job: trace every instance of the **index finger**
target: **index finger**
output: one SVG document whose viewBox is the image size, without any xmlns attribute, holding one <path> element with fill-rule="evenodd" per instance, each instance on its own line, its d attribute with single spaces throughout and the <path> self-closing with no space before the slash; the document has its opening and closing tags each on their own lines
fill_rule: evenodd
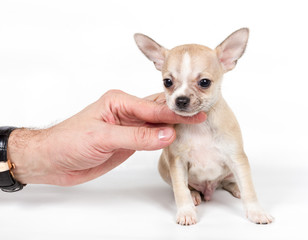
<svg viewBox="0 0 308 240">
<path fill-rule="evenodd" d="M 154 94 L 153 94 L 142 99 L 144 99 L 152 101 L 159 103 L 166 103 L 166 101 L 165 94 L 162 92 Z"/>
<path fill-rule="evenodd" d="M 135 98 L 136 103 L 137 107 L 135 106 L 130 106 L 133 114 L 134 115 L 140 119 L 150 123 L 158 123 L 179 124 L 177 123 L 194 124 L 204 122 L 206 119 L 206 115 L 203 111 L 193 116 L 191 116 L 187 117 L 178 115 L 169 109 L 167 105 L 165 103 L 161 103 L 144 99 Z"/>
</svg>

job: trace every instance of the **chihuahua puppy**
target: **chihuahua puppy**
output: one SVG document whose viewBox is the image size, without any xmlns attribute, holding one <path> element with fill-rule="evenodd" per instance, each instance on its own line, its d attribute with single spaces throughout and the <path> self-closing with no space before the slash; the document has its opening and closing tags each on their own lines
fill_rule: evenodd
<svg viewBox="0 0 308 240">
<path fill-rule="evenodd" d="M 178 46 L 170 50 L 163 47 L 150 38 L 142 34 L 135 34 L 134 38 L 139 48 L 147 58 L 154 62 L 156 68 L 162 72 L 163 82 L 165 89 L 166 102 L 169 108 L 177 114 L 184 116 L 192 116 L 203 110 L 207 115 L 207 120 L 203 123 L 194 125 L 180 124 L 175 126 L 177 138 L 171 145 L 163 150 L 159 163 L 159 171 L 163 179 L 173 187 L 177 208 L 176 223 L 183 225 L 195 224 L 197 220 L 196 205 L 200 204 L 203 196 L 205 201 L 209 201 L 215 189 L 220 187 L 228 191 L 235 197 L 242 199 L 248 219 L 255 223 L 266 224 L 273 222 L 273 217 L 264 211 L 258 202 L 251 176 L 249 163 L 243 148 L 243 143 L 240 128 L 233 113 L 222 96 L 221 89 L 223 74 L 233 69 L 245 50 L 248 41 L 249 31 L 246 27 L 234 32 L 213 50 L 202 45 L 190 44 Z"/>
</svg>

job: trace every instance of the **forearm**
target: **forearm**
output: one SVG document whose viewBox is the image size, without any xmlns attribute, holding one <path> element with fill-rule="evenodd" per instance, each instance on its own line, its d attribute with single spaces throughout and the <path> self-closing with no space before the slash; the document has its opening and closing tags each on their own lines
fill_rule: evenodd
<svg viewBox="0 0 308 240">
<path fill-rule="evenodd" d="M 8 157 L 15 166 L 15 167 L 12 171 L 16 180 L 17 180 L 24 184 L 35 183 L 45 183 L 46 175 L 49 175 L 50 163 L 48 160 L 48 149 L 46 149 L 47 130 L 16 129 L 11 134 L 9 138 L 8 145 Z"/>
</svg>

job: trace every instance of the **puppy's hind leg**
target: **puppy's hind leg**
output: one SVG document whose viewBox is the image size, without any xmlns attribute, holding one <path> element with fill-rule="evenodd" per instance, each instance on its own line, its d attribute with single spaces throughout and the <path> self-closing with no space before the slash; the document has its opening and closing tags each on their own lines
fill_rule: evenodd
<svg viewBox="0 0 308 240">
<path fill-rule="evenodd" d="M 199 206 L 197 205 L 201 204 L 202 200 L 200 192 L 196 190 L 190 186 L 189 187 L 191 195 L 193 201 L 195 206 Z"/>
<path fill-rule="evenodd" d="M 241 198 L 241 196 L 239 188 L 236 182 L 235 181 L 225 180 L 223 181 L 222 181 L 221 185 L 222 189 L 226 190 L 227 191 L 233 195 L 233 196 L 237 198 Z"/>
<path fill-rule="evenodd" d="M 164 150 L 161 155 L 159 161 L 158 168 L 160 175 L 164 181 L 170 185 L 172 185 L 171 180 L 170 172 L 169 169 L 169 165 L 167 159 L 167 154 L 165 150 Z"/>
</svg>

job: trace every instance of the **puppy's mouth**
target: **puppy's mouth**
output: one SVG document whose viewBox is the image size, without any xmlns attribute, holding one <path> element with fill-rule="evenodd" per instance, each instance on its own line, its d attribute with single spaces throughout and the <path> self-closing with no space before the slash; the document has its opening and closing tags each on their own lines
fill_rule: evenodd
<svg viewBox="0 0 308 240">
<path fill-rule="evenodd" d="M 180 109 L 176 108 L 174 109 L 170 109 L 178 115 L 190 117 L 195 115 L 199 113 L 200 111 L 199 109 L 198 111 L 186 109 Z"/>
</svg>

